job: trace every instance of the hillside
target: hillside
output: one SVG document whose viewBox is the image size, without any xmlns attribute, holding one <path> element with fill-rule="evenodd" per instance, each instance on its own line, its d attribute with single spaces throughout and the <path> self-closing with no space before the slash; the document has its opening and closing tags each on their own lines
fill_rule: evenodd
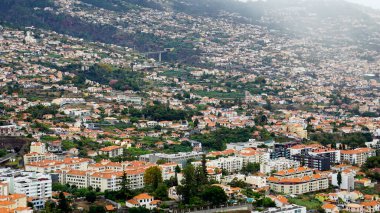
<svg viewBox="0 0 380 213">
<path fill-rule="evenodd" d="M 243 29 L 247 31 L 242 39 L 250 39 L 248 32 L 266 37 L 270 36 L 272 40 L 280 40 L 304 37 L 308 40 L 330 46 L 336 46 L 358 45 L 362 48 L 370 48 L 379 52 L 380 46 L 378 40 L 380 33 L 379 19 L 374 12 L 343 1 L 333 0 L 292 1 L 278 0 L 269 0 L 265 2 L 251 2 L 247 3 L 231 0 L 207 0 L 203 1 L 193 0 L 186 1 L 172 0 L 163 1 L 141 0 L 82 0 L 78 1 L 68 0 L 4 0 L 0 7 L 0 23 L 16 27 L 34 26 L 85 39 L 91 41 L 97 41 L 131 47 L 143 52 L 160 50 L 170 47 L 176 50 L 164 55 L 164 60 L 204 66 L 216 65 L 215 62 L 201 57 L 208 53 L 209 45 L 222 47 L 236 35 L 230 34 L 225 30 L 234 27 Z M 261 47 L 254 45 L 263 42 L 255 40 L 251 46 L 256 49 Z"/>
</svg>

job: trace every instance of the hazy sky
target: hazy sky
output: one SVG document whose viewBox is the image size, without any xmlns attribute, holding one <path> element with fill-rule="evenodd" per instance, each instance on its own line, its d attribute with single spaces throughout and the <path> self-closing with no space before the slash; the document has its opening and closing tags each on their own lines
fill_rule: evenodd
<svg viewBox="0 0 380 213">
<path fill-rule="evenodd" d="M 371 7 L 375 9 L 380 9 L 380 0 L 345 0 L 347 1 L 359 4 L 366 6 Z M 239 0 L 242 1 L 248 1 L 246 0 Z M 253 1 L 258 1 L 256 0 L 250 0 Z M 292 0 L 288 0 L 290 1 Z"/>
<path fill-rule="evenodd" d="M 379 9 L 380 9 L 380 0 L 346 0 L 348 1 L 360 4 L 374 8 Z"/>
</svg>

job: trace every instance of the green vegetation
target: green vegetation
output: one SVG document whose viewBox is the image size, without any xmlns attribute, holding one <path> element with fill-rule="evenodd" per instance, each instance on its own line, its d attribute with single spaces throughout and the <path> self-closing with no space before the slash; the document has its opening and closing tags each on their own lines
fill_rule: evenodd
<svg viewBox="0 0 380 213">
<path fill-rule="evenodd" d="M 36 119 L 43 119 L 43 116 L 49 114 L 50 114 L 54 115 L 58 113 L 59 106 L 56 105 L 46 106 L 40 104 L 40 105 L 33 106 L 28 108 L 25 112 L 31 114 L 31 118 Z"/>
<path fill-rule="evenodd" d="M 4 149 L 0 149 L 0 158 L 5 156 L 6 154 L 7 156 L 7 151 Z"/>
<path fill-rule="evenodd" d="M 380 168 L 380 156 L 374 156 L 369 158 L 368 158 L 365 164 L 361 167 L 362 171 L 366 173 L 367 176 L 377 181 L 380 181 L 380 173 L 377 171 L 372 169 L 376 169 Z"/>
<path fill-rule="evenodd" d="M 226 92 L 210 91 L 206 91 L 198 90 L 196 91 L 192 91 L 196 94 L 202 96 L 206 96 L 212 98 L 229 99 L 244 98 L 245 96 L 243 92 Z"/>
<path fill-rule="evenodd" d="M 309 210 L 317 210 L 321 207 L 321 203 L 317 200 L 308 196 L 301 196 L 303 197 L 292 198 L 288 198 L 289 202 L 297 205 L 304 206 Z"/>
<path fill-rule="evenodd" d="M 219 205 L 224 203 L 227 201 L 227 197 L 223 189 L 217 186 L 211 185 L 207 178 L 206 165 L 206 161 L 204 156 L 202 159 L 202 165 L 199 167 L 195 167 L 191 164 L 187 164 L 182 170 L 183 178 L 181 184 L 177 186 L 177 190 L 178 194 L 182 196 L 182 200 L 183 204 L 192 205 L 196 205 L 196 206 L 208 204 L 215 205 Z"/>
<path fill-rule="evenodd" d="M 350 146 L 351 148 L 364 147 L 365 147 L 365 142 L 368 142 L 373 140 L 372 135 L 369 133 L 363 133 L 359 132 L 357 133 L 318 133 L 310 134 L 310 140 L 319 142 L 323 145 L 333 144 L 331 145 L 335 146 L 337 143 L 341 143 Z"/>
<path fill-rule="evenodd" d="M 170 106 L 163 104 L 159 103 L 155 103 L 153 106 L 149 105 L 147 105 L 144 109 L 140 110 L 133 108 L 129 108 L 123 111 L 123 114 L 128 114 L 132 117 L 139 119 L 143 118 L 158 121 L 168 121 L 181 120 L 185 120 L 189 119 L 192 115 L 193 113 L 190 111 L 186 110 L 175 110 L 168 107 Z"/>
<path fill-rule="evenodd" d="M 202 142 L 202 146 L 208 149 L 213 150 L 221 150 L 225 149 L 227 143 L 245 142 L 249 140 L 252 136 L 252 132 L 254 131 L 254 128 L 239 128 L 231 129 L 223 127 L 215 131 L 213 131 L 207 134 L 196 134 L 191 136 L 191 139 Z"/>
<path fill-rule="evenodd" d="M 162 174 L 161 170 L 158 166 L 154 166 L 147 169 L 144 174 L 144 182 L 146 186 L 152 187 L 153 190 L 156 190 L 160 183 L 161 184 L 163 182 L 162 178 Z"/>
<path fill-rule="evenodd" d="M 133 72 L 129 70 L 122 68 L 111 66 L 113 65 L 99 63 L 92 66 L 87 70 L 83 71 L 81 69 L 81 65 L 77 64 L 73 64 L 60 69 L 62 70 L 71 72 L 77 75 L 74 79 L 72 79 L 73 83 L 78 86 L 83 86 L 86 79 L 97 82 L 101 84 L 110 85 L 113 89 L 120 90 L 130 90 L 139 91 L 147 84 L 143 80 L 144 74 L 141 72 Z"/>
</svg>

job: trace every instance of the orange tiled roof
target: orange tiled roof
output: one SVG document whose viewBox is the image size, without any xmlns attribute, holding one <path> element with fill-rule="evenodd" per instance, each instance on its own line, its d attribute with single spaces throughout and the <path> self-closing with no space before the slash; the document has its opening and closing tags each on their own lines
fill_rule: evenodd
<svg viewBox="0 0 380 213">
<path fill-rule="evenodd" d="M 327 203 L 323 205 L 322 208 L 325 209 L 333 209 L 338 207 L 334 205 L 329 203 Z"/>
<path fill-rule="evenodd" d="M 149 199 L 153 198 L 153 197 L 146 193 L 142 193 L 140 194 L 135 196 L 133 199 L 139 200 L 140 199 Z"/>
<path fill-rule="evenodd" d="M 99 150 L 105 152 L 113 151 L 113 150 L 121 148 L 120 146 L 110 146 L 102 148 Z"/>
<path fill-rule="evenodd" d="M 367 202 L 362 202 L 361 205 L 366 206 L 375 206 L 380 204 L 376 201 L 369 201 Z"/>
</svg>

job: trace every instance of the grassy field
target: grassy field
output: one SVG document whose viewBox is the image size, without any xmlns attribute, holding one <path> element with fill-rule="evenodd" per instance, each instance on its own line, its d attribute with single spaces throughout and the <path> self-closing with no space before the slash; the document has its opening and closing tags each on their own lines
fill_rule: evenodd
<svg viewBox="0 0 380 213">
<path fill-rule="evenodd" d="M 313 209 L 318 209 L 322 204 L 317 200 L 313 198 L 308 197 L 310 196 L 304 196 L 306 197 L 290 198 L 288 199 L 290 203 L 297 204 L 295 205 L 305 206 L 308 210 Z"/>
<path fill-rule="evenodd" d="M 208 91 L 210 92 L 205 91 L 197 90 L 199 91 L 194 91 L 195 94 L 199 95 L 204 97 L 205 96 L 212 98 L 229 99 L 234 99 L 239 98 L 243 99 L 245 97 L 244 93 L 232 92 L 228 93 L 215 91 Z"/>
</svg>

